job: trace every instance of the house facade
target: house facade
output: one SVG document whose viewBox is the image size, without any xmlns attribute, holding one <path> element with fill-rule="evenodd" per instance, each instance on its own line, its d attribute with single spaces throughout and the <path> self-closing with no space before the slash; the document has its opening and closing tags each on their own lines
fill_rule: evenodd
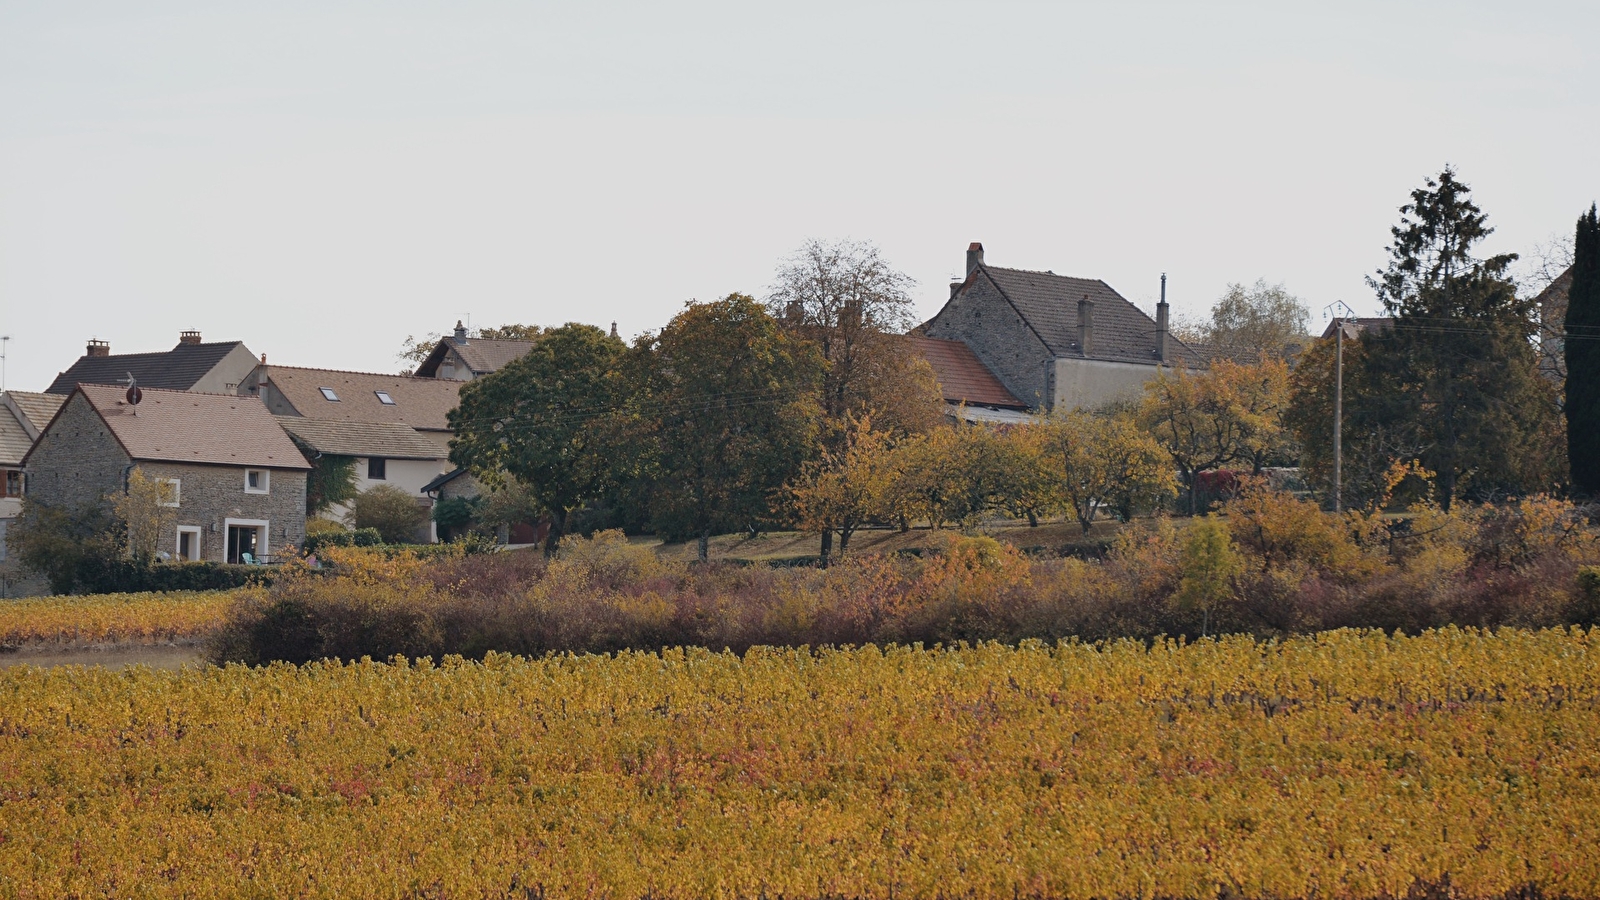
<svg viewBox="0 0 1600 900">
<path fill-rule="evenodd" d="M 21 513 L 21 501 L 27 490 L 23 460 L 42 430 L 66 399 L 57 395 L 13 391 L 0 394 L 0 563 L 6 560 L 5 536 L 12 522 Z"/>
<path fill-rule="evenodd" d="M 125 386 L 79 384 L 32 445 L 24 460 L 30 501 L 74 510 L 125 490 L 132 472 L 170 484 L 177 520 L 163 540 L 163 550 L 178 559 L 225 562 L 266 561 L 304 541 L 307 461 L 259 400 L 231 395 L 148 389 L 133 403 Z"/>
<path fill-rule="evenodd" d="M 448 414 L 457 404 L 461 380 L 270 365 L 262 358 L 239 393 L 259 398 L 284 429 L 315 455 L 346 457 L 356 460 L 357 490 L 363 492 L 384 483 L 406 490 L 423 508 L 431 508 L 434 500 L 423 488 L 451 468 L 448 460 L 450 432 Z M 431 521 L 413 538 L 421 543 L 437 539 Z M 342 519 L 350 510 L 344 505 L 326 511 L 331 518 Z"/>
<path fill-rule="evenodd" d="M 951 296 L 942 310 L 917 330 L 922 336 L 965 344 L 1012 396 L 1032 409 L 1089 408 L 1138 395 L 1143 385 L 1165 367 L 1205 368 L 1205 358 L 1169 332 L 1169 307 L 1163 296 L 1153 319 L 1102 281 L 1056 275 L 1052 272 L 1004 268 L 986 265 L 982 244 L 972 243 L 967 252 L 965 279 L 951 285 Z"/>
</svg>

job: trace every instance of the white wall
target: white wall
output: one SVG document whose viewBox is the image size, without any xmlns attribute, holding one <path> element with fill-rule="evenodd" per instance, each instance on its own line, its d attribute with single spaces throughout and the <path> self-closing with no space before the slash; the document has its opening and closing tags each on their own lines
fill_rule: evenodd
<svg viewBox="0 0 1600 900">
<path fill-rule="evenodd" d="M 389 484 L 402 489 L 421 500 L 431 500 L 420 489 L 430 481 L 453 468 L 446 459 L 412 460 L 388 459 L 386 467 L 386 478 L 382 480 L 368 479 L 368 459 L 356 458 L 357 491 L 362 492 L 381 484 Z M 343 522 L 349 511 L 349 505 L 341 504 L 330 508 L 322 513 L 323 517 Z M 437 539 L 436 530 L 431 520 L 426 528 L 429 542 Z"/>
<path fill-rule="evenodd" d="M 1056 358 L 1055 365 L 1053 408 L 1065 409 L 1097 407 L 1113 400 L 1135 398 L 1141 394 L 1144 383 L 1154 378 L 1161 368 L 1155 365 L 1090 359 Z"/>
</svg>

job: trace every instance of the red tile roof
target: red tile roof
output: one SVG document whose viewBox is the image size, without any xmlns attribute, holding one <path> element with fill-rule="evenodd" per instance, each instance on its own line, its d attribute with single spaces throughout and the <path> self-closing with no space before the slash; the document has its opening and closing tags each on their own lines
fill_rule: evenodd
<svg viewBox="0 0 1600 900">
<path fill-rule="evenodd" d="M 311 467 L 263 404 L 257 398 L 144 388 L 141 402 L 135 407 L 125 400 L 125 386 L 81 384 L 77 387 L 133 460 L 178 462 L 304 470 Z"/>
<path fill-rule="evenodd" d="M 953 403 L 965 403 L 971 405 L 1018 409 L 1026 409 L 1027 405 L 1012 395 L 968 347 L 960 341 L 946 340 L 911 335 L 907 337 L 915 350 L 928 360 L 940 385 L 944 400 Z"/>
</svg>

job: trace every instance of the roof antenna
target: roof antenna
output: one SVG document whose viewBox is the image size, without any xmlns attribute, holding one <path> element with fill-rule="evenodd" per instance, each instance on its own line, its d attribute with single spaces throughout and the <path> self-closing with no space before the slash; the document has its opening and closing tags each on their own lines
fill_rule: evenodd
<svg viewBox="0 0 1600 900">
<path fill-rule="evenodd" d="M 5 373 L 6 349 L 11 336 L 7 335 L 0 335 L 0 392 L 4 392 L 6 380 Z"/>
<path fill-rule="evenodd" d="M 136 379 L 130 371 L 126 379 L 128 386 L 125 397 L 130 406 L 136 407 L 142 400 L 142 390 L 138 387 Z"/>
</svg>

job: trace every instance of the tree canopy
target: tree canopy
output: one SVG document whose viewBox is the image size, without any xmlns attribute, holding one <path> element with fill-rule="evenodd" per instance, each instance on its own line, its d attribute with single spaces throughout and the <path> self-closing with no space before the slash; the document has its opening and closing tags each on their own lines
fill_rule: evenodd
<svg viewBox="0 0 1600 900">
<path fill-rule="evenodd" d="M 1578 220 L 1574 245 L 1574 258 L 1564 326 L 1564 350 L 1567 373 L 1564 410 L 1567 424 L 1568 457 L 1574 485 L 1587 494 L 1600 494 L 1600 222 L 1595 204 Z"/>
</svg>

